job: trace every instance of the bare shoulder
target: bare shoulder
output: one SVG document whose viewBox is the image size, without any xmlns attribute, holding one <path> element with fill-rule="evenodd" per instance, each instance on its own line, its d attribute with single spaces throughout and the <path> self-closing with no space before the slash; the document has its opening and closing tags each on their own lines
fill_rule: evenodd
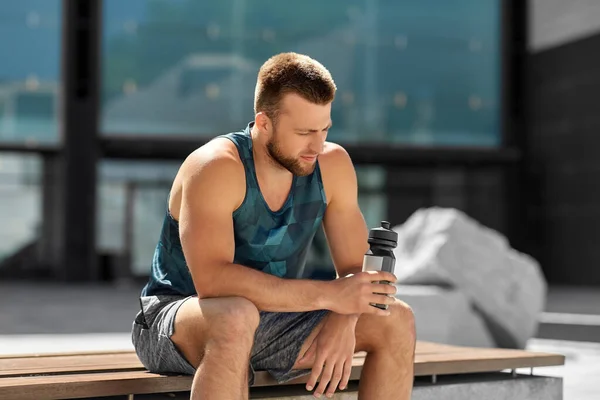
<svg viewBox="0 0 600 400">
<path fill-rule="evenodd" d="M 335 174 L 339 172 L 339 170 L 347 170 L 349 166 L 353 168 L 351 159 L 347 151 L 339 144 L 331 142 L 325 142 L 323 151 L 319 158 L 319 162 L 322 172 L 329 174 Z"/>
<path fill-rule="evenodd" d="M 328 162 L 345 162 L 350 159 L 349 155 L 345 148 L 344 148 L 339 144 L 333 142 L 329 142 L 325 141 L 324 146 L 323 152 L 320 156 L 320 160 L 325 160 Z"/>
<path fill-rule="evenodd" d="M 339 144 L 331 142 L 325 142 L 323 153 L 319 157 L 319 163 L 324 187 L 328 202 L 330 202 L 337 192 L 342 192 L 353 191 L 353 187 L 356 186 L 356 175 L 353 163 L 347 151 Z"/>
<path fill-rule="evenodd" d="M 229 139 L 219 138 L 209 142 L 192 152 L 183 162 L 174 180 L 169 203 L 169 207 L 173 215 L 177 220 L 183 197 L 192 198 L 201 196 L 207 199 L 218 194 L 220 204 L 229 204 L 234 208 L 240 205 L 245 194 L 245 174 L 243 165 L 236 147 Z"/>
<path fill-rule="evenodd" d="M 218 138 L 209 142 L 197 149 L 189 155 L 183 163 L 181 169 L 181 173 L 188 178 L 194 178 L 199 175 L 205 175 L 209 173 L 216 178 L 222 177 L 235 179 L 240 171 L 243 175 L 244 170 L 236 146 L 230 140 L 223 138 Z"/>
</svg>

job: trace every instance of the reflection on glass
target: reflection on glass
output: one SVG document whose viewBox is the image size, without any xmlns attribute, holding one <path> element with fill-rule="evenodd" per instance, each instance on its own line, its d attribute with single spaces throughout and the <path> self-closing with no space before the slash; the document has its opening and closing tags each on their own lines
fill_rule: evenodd
<svg viewBox="0 0 600 400">
<path fill-rule="evenodd" d="M 359 189 L 359 194 L 358 196 L 359 204 L 367 225 L 369 229 L 380 226 L 381 221 L 390 219 L 387 215 L 387 196 L 385 192 L 385 187 L 386 173 L 385 168 L 374 166 L 358 166 L 356 170 Z"/>
<path fill-rule="evenodd" d="M 278 52 L 293 51 L 307 54 L 321 61 L 332 73 L 339 89 L 333 109 L 334 128 L 330 132 L 332 140 L 344 142 L 381 141 L 420 144 L 463 144 L 494 145 L 498 144 L 500 20 L 499 1 L 456 0 L 451 2 L 398 0 L 308 0 L 301 2 L 246 0 L 195 1 L 191 0 L 104 0 L 102 131 L 109 133 L 128 133 L 212 136 L 241 128 L 253 117 L 253 94 L 257 70 L 268 57 Z"/>
<path fill-rule="evenodd" d="M 33 241 L 38 238 L 41 220 L 41 199 L 42 195 L 41 182 L 41 162 L 37 156 L 5 153 L 0 153 L 0 197 L 1 201 L 0 214 L 0 257 L 0 262 L 14 254 Z"/>
<path fill-rule="evenodd" d="M 176 174 L 180 163 L 176 162 L 167 163 L 102 161 L 100 165 L 99 172 L 98 205 L 98 224 L 97 247 L 100 252 L 117 255 L 130 254 L 131 258 L 131 268 L 134 275 L 144 275 L 148 274 L 160 230 L 166 211 L 167 197 L 172 181 Z M 126 237 L 131 229 L 131 238 Z M 133 206 L 128 210 L 128 202 Z"/>
<path fill-rule="evenodd" d="M 60 57 L 60 33 L 61 29 L 60 0 L 20 0 L 18 1 L 3 1 L 0 5 L 0 54 L 4 55 L 0 64 L 0 142 L 39 142 L 50 143 L 58 141 L 57 127 Z"/>
</svg>

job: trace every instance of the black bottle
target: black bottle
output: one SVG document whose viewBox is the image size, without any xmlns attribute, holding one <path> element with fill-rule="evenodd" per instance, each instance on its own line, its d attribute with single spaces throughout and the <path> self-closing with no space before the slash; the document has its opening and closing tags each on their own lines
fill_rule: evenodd
<svg viewBox="0 0 600 400">
<path fill-rule="evenodd" d="M 393 251 L 397 246 L 398 238 L 398 234 L 390 229 L 390 223 L 386 221 L 381 221 L 381 227 L 371 229 L 369 233 L 368 243 L 370 244 L 370 248 L 364 256 L 362 271 L 385 271 L 394 274 L 396 260 Z M 388 306 L 384 304 L 370 304 L 381 309 L 387 310 Z M 381 281 L 377 283 L 385 283 L 390 284 L 390 281 Z"/>
</svg>

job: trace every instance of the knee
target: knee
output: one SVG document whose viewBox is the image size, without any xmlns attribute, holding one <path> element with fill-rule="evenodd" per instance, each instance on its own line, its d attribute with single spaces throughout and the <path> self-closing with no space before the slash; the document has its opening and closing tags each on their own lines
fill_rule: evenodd
<svg viewBox="0 0 600 400">
<path fill-rule="evenodd" d="M 413 348 L 416 340 L 416 331 L 414 314 L 410 306 L 399 300 L 389 306 L 390 316 L 383 318 L 379 318 L 380 324 L 379 328 L 380 336 L 385 344 L 393 344 L 402 348 L 409 347 Z"/>
<path fill-rule="evenodd" d="M 416 339 L 416 330 L 414 313 L 409 305 L 397 299 L 390 307 L 391 314 L 389 318 L 388 326 L 384 330 L 386 334 L 391 335 L 395 338 L 413 343 Z"/>
<path fill-rule="evenodd" d="M 222 303 L 219 308 L 219 312 L 212 316 L 208 326 L 210 339 L 217 342 L 226 344 L 230 346 L 237 344 L 242 345 L 250 345 L 253 341 L 255 332 L 259 323 L 259 312 L 256 306 L 250 301 L 241 297 L 221 298 Z"/>
</svg>

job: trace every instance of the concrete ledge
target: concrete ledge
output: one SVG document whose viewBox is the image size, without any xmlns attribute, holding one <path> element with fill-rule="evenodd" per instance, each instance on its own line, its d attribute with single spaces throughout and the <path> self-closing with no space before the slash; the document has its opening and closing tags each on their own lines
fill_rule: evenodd
<svg viewBox="0 0 600 400">
<path fill-rule="evenodd" d="M 459 375 L 439 377 L 437 383 L 432 383 L 430 379 L 424 377 L 416 379 L 411 400 L 507 400 L 563 400 L 563 383 L 561 378 L 539 376 L 521 375 L 514 377 L 507 373 Z M 305 390 L 302 385 L 262 388 L 252 388 L 250 398 L 258 400 L 314 400 L 313 396 Z M 146 395 L 136 395 L 133 400 L 178 400 L 189 399 L 189 392 Z M 337 393 L 332 399 L 341 400 L 357 400 L 357 383 L 351 383 L 346 391 Z M 392 398 L 384 400 L 396 400 Z"/>
<path fill-rule="evenodd" d="M 428 383 L 416 384 L 411 400 L 432 400 L 436 399 L 453 400 L 503 400 L 507 399 L 516 400 L 563 400 L 563 382 L 561 378 L 540 376 L 520 375 L 513 378 L 510 374 L 502 373 L 495 374 L 483 374 L 476 376 L 448 377 L 440 377 L 437 384 Z"/>
<path fill-rule="evenodd" d="M 600 342 L 600 316 L 597 312 L 592 314 L 574 313 L 550 312 L 543 312 L 539 319 L 540 324 L 535 338 L 550 339 L 555 339 L 585 342 Z"/>
<path fill-rule="evenodd" d="M 521 375 L 513 378 L 510 374 L 502 373 L 491 374 L 461 375 L 440 377 L 435 384 L 422 379 L 416 379 L 411 400 L 504 400 L 508 399 L 515 400 L 563 400 L 563 384 L 561 378 Z M 297 388 L 287 388 L 288 392 L 283 392 L 281 388 L 272 388 L 278 391 L 253 392 L 250 398 L 265 400 L 310 400 L 315 398 L 302 387 Z M 358 400 L 357 385 L 349 386 L 347 393 L 338 392 L 333 398 L 337 400 Z M 392 398 L 384 400 L 396 400 Z"/>
</svg>

